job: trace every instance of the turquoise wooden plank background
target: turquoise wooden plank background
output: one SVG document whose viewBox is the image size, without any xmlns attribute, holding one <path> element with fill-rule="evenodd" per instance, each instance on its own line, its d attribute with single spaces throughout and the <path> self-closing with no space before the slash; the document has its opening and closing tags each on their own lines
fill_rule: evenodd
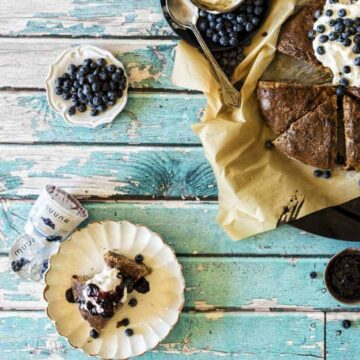
<svg viewBox="0 0 360 360">
<path fill-rule="evenodd" d="M 353 242 L 336 241 L 309 234 L 286 225 L 276 230 L 254 236 L 246 241 L 232 242 L 216 223 L 217 202 L 167 201 L 148 202 L 144 201 L 120 202 L 86 202 L 85 206 L 89 212 L 89 221 L 100 221 L 108 219 L 115 220 L 127 219 L 139 224 L 145 225 L 162 235 L 178 254 L 210 254 L 258 256 L 306 256 L 317 256 L 328 257 L 345 248 L 352 246 Z M 12 243 L 21 232 L 33 202 L 29 201 L 15 201 L 3 200 L 0 209 L 0 253 L 6 254 Z"/>
<path fill-rule="evenodd" d="M 190 129 L 191 125 L 199 120 L 205 105 L 205 98 L 201 95 L 195 95 L 167 93 L 148 93 L 134 92 L 130 93 L 126 110 L 119 115 L 111 126 L 105 126 L 95 129 L 90 129 L 66 126 L 61 116 L 51 111 L 48 105 L 45 93 L 41 92 L 4 92 L 0 100 L 0 106 L 5 116 L 2 120 L 0 138 L 0 143 L 7 143 L 10 138 L 13 142 L 34 143 L 40 143 L 49 142 L 53 143 L 130 144 L 183 144 L 194 145 L 199 144 L 199 140 Z M 19 133 L 19 124 L 23 130 Z M 178 109 L 183 109 L 180 115 Z"/>
<path fill-rule="evenodd" d="M 296 360 L 305 358 L 322 358 L 324 341 L 324 321 L 322 313 L 305 314 L 289 313 L 285 314 L 247 313 L 230 313 L 220 314 L 216 313 L 198 314 L 182 314 L 178 325 L 165 341 L 160 344 L 155 350 L 142 357 L 148 359 L 182 359 L 191 357 L 202 360 L 207 360 L 224 357 L 232 359 L 245 357 L 253 360 L 273 360 L 277 359 Z M 47 359 L 51 356 L 59 355 L 59 359 L 83 359 L 88 358 L 78 351 L 71 349 L 61 337 L 57 335 L 53 326 L 41 312 L 19 312 L 16 317 L 12 312 L 2 312 L 0 316 L 0 341 L 3 353 L 8 360 L 18 360 L 25 352 L 37 359 Z M 23 328 L 32 328 L 31 334 L 24 333 Z M 261 329 L 253 326 L 254 322 L 262 323 Z M 268 336 L 272 332 L 277 336 Z M 274 352 L 269 352 L 270 347 Z M 231 331 L 236 328 L 236 332 Z"/>
<path fill-rule="evenodd" d="M 309 359 L 358 360 L 358 336 L 360 307 L 342 306 L 328 296 L 322 278 L 325 265 L 333 254 L 354 244 L 321 238 L 287 226 L 234 244 L 216 223 L 217 191 L 213 175 L 191 126 L 201 118 L 205 103 L 204 95 L 178 88 L 171 83 L 171 74 L 177 40 L 164 20 L 158 0 L 131 1 L 117 0 L 64 0 L 52 1 L 32 0 L 16 1 L 0 0 L 0 106 L 2 110 L 0 129 L 0 359 L 86 359 L 85 355 L 69 347 L 43 314 L 42 285 L 22 280 L 9 271 L 8 252 L 12 243 L 21 232 L 34 199 L 45 183 L 58 184 L 80 197 L 90 213 L 89 221 L 109 219 L 125 219 L 148 226 L 161 234 L 175 250 L 183 267 L 186 280 L 186 308 L 173 332 L 159 347 L 141 358 L 152 360 L 173 359 L 189 359 L 206 360 L 226 357 L 232 359 L 277 360 Z M 48 67 L 66 47 L 88 43 L 110 50 L 124 63 L 130 78 L 130 93 L 128 106 L 112 125 L 94 130 L 68 126 L 47 107 L 44 86 Z M 350 330 L 341 328 L 344 318 L 353 321 Z M 317 273 L 316 279 L 309 278 L 312 271 Z"/>
</svg>

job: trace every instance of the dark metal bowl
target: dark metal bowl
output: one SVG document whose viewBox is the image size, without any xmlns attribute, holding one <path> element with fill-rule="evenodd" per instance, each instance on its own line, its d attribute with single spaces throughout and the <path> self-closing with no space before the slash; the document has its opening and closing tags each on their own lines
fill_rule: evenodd
<svg viewBox="0 0 360 360">
<path fill-rule="evenodd" d="M 254 36 L 261 27 L 268 15 L 269 11 L 271 7 L 271 0 L 267 0 L 264 2 L 265 10 L 263 16 L 260 23 L 256 29 L 252 32 L 244 34 L 240 41 L 239 45 L 235 46 L 228 46 L 224 47 L 211 41 L 209 38 L 204 38 L 208 46 L 211 51 L 223 51 L 228 50 L 239 47 L 242 44 Z M 166 0 L 160 0 L 164 16 L 170 26 L 177 35 L 183 40 L 189 44 L 200 49 L 200 47 L 194 35 L 190 30 L 179 27 L 171 18 L 167 10 L 166 4 Z M 236 13 L 236 11 L 233 12 Z"/>
</svg>

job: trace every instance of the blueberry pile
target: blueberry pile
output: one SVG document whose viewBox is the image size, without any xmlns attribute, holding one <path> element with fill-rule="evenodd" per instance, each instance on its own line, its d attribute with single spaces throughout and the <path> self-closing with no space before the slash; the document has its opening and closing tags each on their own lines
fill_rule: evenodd
<svg viewBox="0 0 360 360">
<path fill-rule="evenodd" d="M 105 58 L 98 58 L 97 60 L 85 59 L 82 65 L 77 66 L 73 64 L 69 65 L 68 72 L 66 72 L 56 79 L 55 83 L 56 87 L 56 94 L 61 95 L 64 100 L 71 100 L 72 104 L 68 109 L 68 114 L 73 115 L 78 111 L 82 113 L 86 111 L 88 105 L 91 109 L 91 115 L 96 116 L 110 107 L 116 104 L 117 100 L 123 96 L 123 92 L 126 88 L 127 84 L 127 80 L 123 69 L 112 64 L 107 64 Z"/>
<path fill-rule="evenodd" d="M 218 52 L 214 52 L 213 54 L 218 63 L 228 77 L 230 77 L 233 73 L 238 64 L 244 60 L 243 48 L 242 47 L 238 47 L 231 50 L 224 51 Z"/>
<path fill-rule="evenodd" d="M 236 11 L 223 14 L 214 14 L 201 10 L 199 13 L 200 17 L 197 26 L 202 34 L 214 43 L 226 47 L 228 46 L 235 47 L 239 45 L 241 37 L 252 32 L 258 28 L 265 13 L 266 7 L 265 0 L 246 0 Z"/>
<path fill-rule="evenodd" d="M 15 272 L 19 272 L 24 266 L 30 262 L 30 261 L 24 258 L 20 258 L 19 260 L 12 261 L 11 266 L 12 270 Z"/>
<path fill-rule="evenodd" d="M 319 42 L 323 44 L 335 41 L 342 44 L 345 47 L 352 47 L 352 52 L 356 55 L 353 61 L 353 64 L 346 65 L 343 69 L 343 74 L 350 74 L 352 70 L 352 65 L 359 67 L 360 65 L 360 16 L 354 19 L 348 18 L 346 9 L 342 8 L 337 13 L 330 9 L 325 10 L 325 16 L 329 18 L 327 26 L 321 24 L 319 25 L 308 33 L 308 37 L 313 41 L 319 35 Z M 345 87 L 349 85 L 349 80 L 345 77 L 340 80 L 340 85 L 337 90 L 337 94 L 342 97 L 345 93 Z M 327 52 L 324 46 L 321 45 L 317 47 L 316 51 L 318 55 L 323 55 Z M 320 18 L 323 14 L 323 10 L 317 9 L 314 15 L 316 19 Z M 331 0 L 330 4 L 338 3 L 338 0 Z"/>
</svg>

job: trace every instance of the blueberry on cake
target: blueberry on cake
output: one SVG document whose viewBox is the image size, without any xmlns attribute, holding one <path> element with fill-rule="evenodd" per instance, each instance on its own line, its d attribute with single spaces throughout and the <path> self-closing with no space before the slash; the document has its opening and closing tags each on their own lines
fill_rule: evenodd
<svg viewBox="0 0 360 360">
<path fill-rule="evenodd" d="M 80 312 L 84 319 L 87 320 L 92 328 L 91 337 L 97 338 L 101 330 L 105 328 L 118 309 L 126 303 L 128 294 L 135 290 L 141 293 L 147 293 L 150 289 L 149 282 L 144 278 L 150 274 L 151 270 L 141 262 L 132 260 L 122 255 L 110 251 L 104 255 L 105 267 L 101 272 L 91 276 L 81 275 L 83 276 L 74 275 L 72 278 L 72 289 L 73 300 L 78 304 Z M 66 297 L 70 298 L 69 294 L 70 288 L 67 292 Z"/>
</svg>

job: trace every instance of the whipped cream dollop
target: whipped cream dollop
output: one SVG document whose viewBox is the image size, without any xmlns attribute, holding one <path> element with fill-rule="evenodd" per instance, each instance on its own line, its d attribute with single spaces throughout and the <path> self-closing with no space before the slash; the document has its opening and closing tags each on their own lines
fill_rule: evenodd
<svg viewBox="0 0 360 360">
<path fill-rule="evenodd" d="M 122 281 L 122 278 L 118 276 L 119 271 L 117 270 L 118 269 L 105 267 L 101 273 L 95 274 L 93 278 L 89 279 L 86 283 L 87 284 L 93 284 L 99 287 L 100 291 L 105 292 L 115 291 L 116 287 L 120 285 Z"/>
<path fill-rule="evenodd" d="M 205 7 L 210 10 L 216 10 L 220 11 L 228 9 L 231 6 L 236 2 L 233 0 L 198 0 L 197 2 Z"/>
<path fill-rule="evenodd" d="M 117 287 L 121 285 L 124 281 L 123 277 L 119 275 L 119 271 L 114 268 L 105 267 L 102 272 L 95 274 L 93 277 L 86 281 L 84 289 L 83 294 L 85 301 L 81 306 L 81 308 L 86 308 L 89 301 L 95 308 L 97 313 L 100 314 L 104 311 L 103 307 L 97 302 L 97 296 L 92 296 L 88 294 L 86 286 L 91 285 L 96 285 L 99 289 L 100 292 L 108 293 L 117 291 Z M 124 285 L 123 295 L 120 301 L 121 303 L 125 303 L 127 299 L 127 289 Z"/>
<path fill-rule="evenodd" d="M 360 1 L 340 0 L 334 3 L 334 0 L 327 0 L 324 8 L 317 11 L 316 14 L 317 20 L 314 25 L 313 31 L 309 33 L 309 37 L 313 39 L 313 46 L 316 58 L 326 67 L 330 68 L 333 74 L 333 81 L 334 85 L 348 85 L 360 87 Z"/>
</svg>

